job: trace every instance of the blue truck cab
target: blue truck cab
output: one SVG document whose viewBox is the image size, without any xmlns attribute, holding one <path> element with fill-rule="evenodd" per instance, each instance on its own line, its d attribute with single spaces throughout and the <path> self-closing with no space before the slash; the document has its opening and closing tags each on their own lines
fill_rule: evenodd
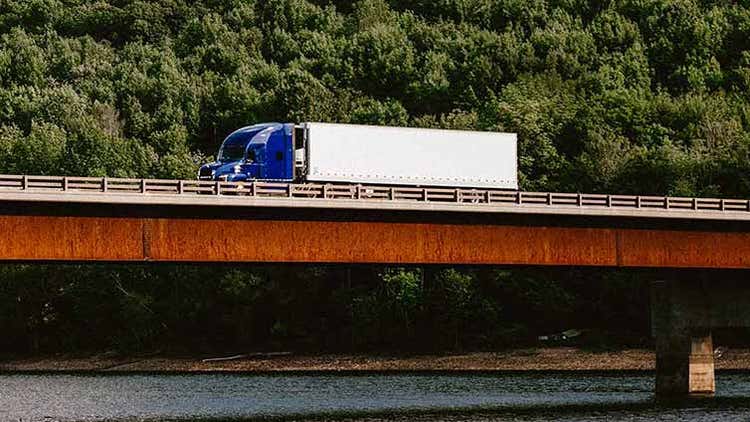
<svg viewBox="0 0 750 422">
<path fill-rule="evenodd" d="M 239 129 L 233 132 L 225 138 L 214 162 L 201 166 L 198 173 L 198 179 L 205 180 L 239 182 L 251 180 L 267 180 L 290 181 L 295 180 L 295 124 L 261 123 Z M 301 142 L 302 136 L 298 136 Z"/>
</svg>

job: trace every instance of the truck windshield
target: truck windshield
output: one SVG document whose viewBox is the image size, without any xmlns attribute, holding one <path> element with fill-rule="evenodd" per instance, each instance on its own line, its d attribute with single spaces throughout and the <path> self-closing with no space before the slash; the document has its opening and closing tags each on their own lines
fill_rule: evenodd
<svg viewBox="0 0 750 422">
<path fill-rule="evenodd" d="M 239 144 L 235 144 L 231 145 L 226 145 L 221 148 L 218 159 L 220 161 L 237 161 L 241 160 L 244 156 L 245 145 Z"/>
</svg>

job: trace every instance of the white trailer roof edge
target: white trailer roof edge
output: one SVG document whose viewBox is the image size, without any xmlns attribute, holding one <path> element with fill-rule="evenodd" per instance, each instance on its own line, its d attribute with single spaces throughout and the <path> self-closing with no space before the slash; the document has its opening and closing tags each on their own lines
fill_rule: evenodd
<svg viewBox="0 0 750 422">
<path fill-rule="evenodd" d="M 408 126 L 371 125 L 343 123 L 312 122 L 305 122 L 300 124 L 306 128 L 313 126 L 325 125 L 336 126 L 343 126 L 367 128 L 380 128 L 388 130 L 406 130 L 429 131 L 444 132 L 448 131 L 458 133 L 468 133 L 475 134 L 479 133 L 496 134 L 507 134 L 516 136 L 516 134 L 511 132 L 499 132 L 480 130 L 453 129 L 431 128 L 427 128 Z"/>
</svg>

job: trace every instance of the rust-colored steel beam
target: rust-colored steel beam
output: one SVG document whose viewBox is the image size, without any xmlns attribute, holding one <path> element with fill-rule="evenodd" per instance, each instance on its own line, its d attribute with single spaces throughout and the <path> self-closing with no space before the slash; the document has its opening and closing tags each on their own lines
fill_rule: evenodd
<svg viewBox="0 0 750 422">
<path fill-rule="evenodd" d="M 117 261 L 200 262 L 254 262 L 456 264 L 533 265 L 652 267 L 750 268 L 750 233 L 640 229 L 453 224 L 374 222 L 237 220 L 146 218 L 16 216 L 0 216 L 0 260 L 29 261 Z"/>
<path fill-rule="evenodd" d="M 631 267 L 665 267 L 688 268 L 692 267 L 711 268 L 750 268 L 750 232 L 716 232 L 694 231 L 658 230 L 618 230 L 619 239 L 618 248 L 621 254 L 620 266 Z"/>
<path fill-rule="evenodd" d="M 159 219 L 154 221 L 151 243 L 151 258 L 160 261 L 230 261 L 383 263 L 525 264 L 614 265 L 614 244 L 612 231 L 582 228 L 541 228 L 498 226 L 371 222 L 269 221 L 238 220 L 217 222 L 209 220 L 179 220 Z"/>
<path fill-rule="evenodd" d="M 61 217 L 51 216 L 0 216 L 0 260 L 116 261 L 131 261 L 144 259 L 143 236 L 143 220 L 126 218 Z"/>
</svg>

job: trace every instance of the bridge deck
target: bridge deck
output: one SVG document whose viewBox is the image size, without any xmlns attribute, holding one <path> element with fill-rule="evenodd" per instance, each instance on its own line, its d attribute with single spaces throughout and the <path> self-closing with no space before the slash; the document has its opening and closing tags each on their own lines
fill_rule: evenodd
<svg viewBox="0 0 750 422">
<path fill-rule="evenodd" d="M 207 182 L 190 180 L 164 180 L 0 175 L 0 202 L 13 201 L 37 202 L 213 206 L 346 209 L 534 214 L 647 218 L 750 221 L 750 199 L 694 198 L 595 194 L 526 192 L 488 189 L 434 188 L 325 184 Z"/>
</svg>

